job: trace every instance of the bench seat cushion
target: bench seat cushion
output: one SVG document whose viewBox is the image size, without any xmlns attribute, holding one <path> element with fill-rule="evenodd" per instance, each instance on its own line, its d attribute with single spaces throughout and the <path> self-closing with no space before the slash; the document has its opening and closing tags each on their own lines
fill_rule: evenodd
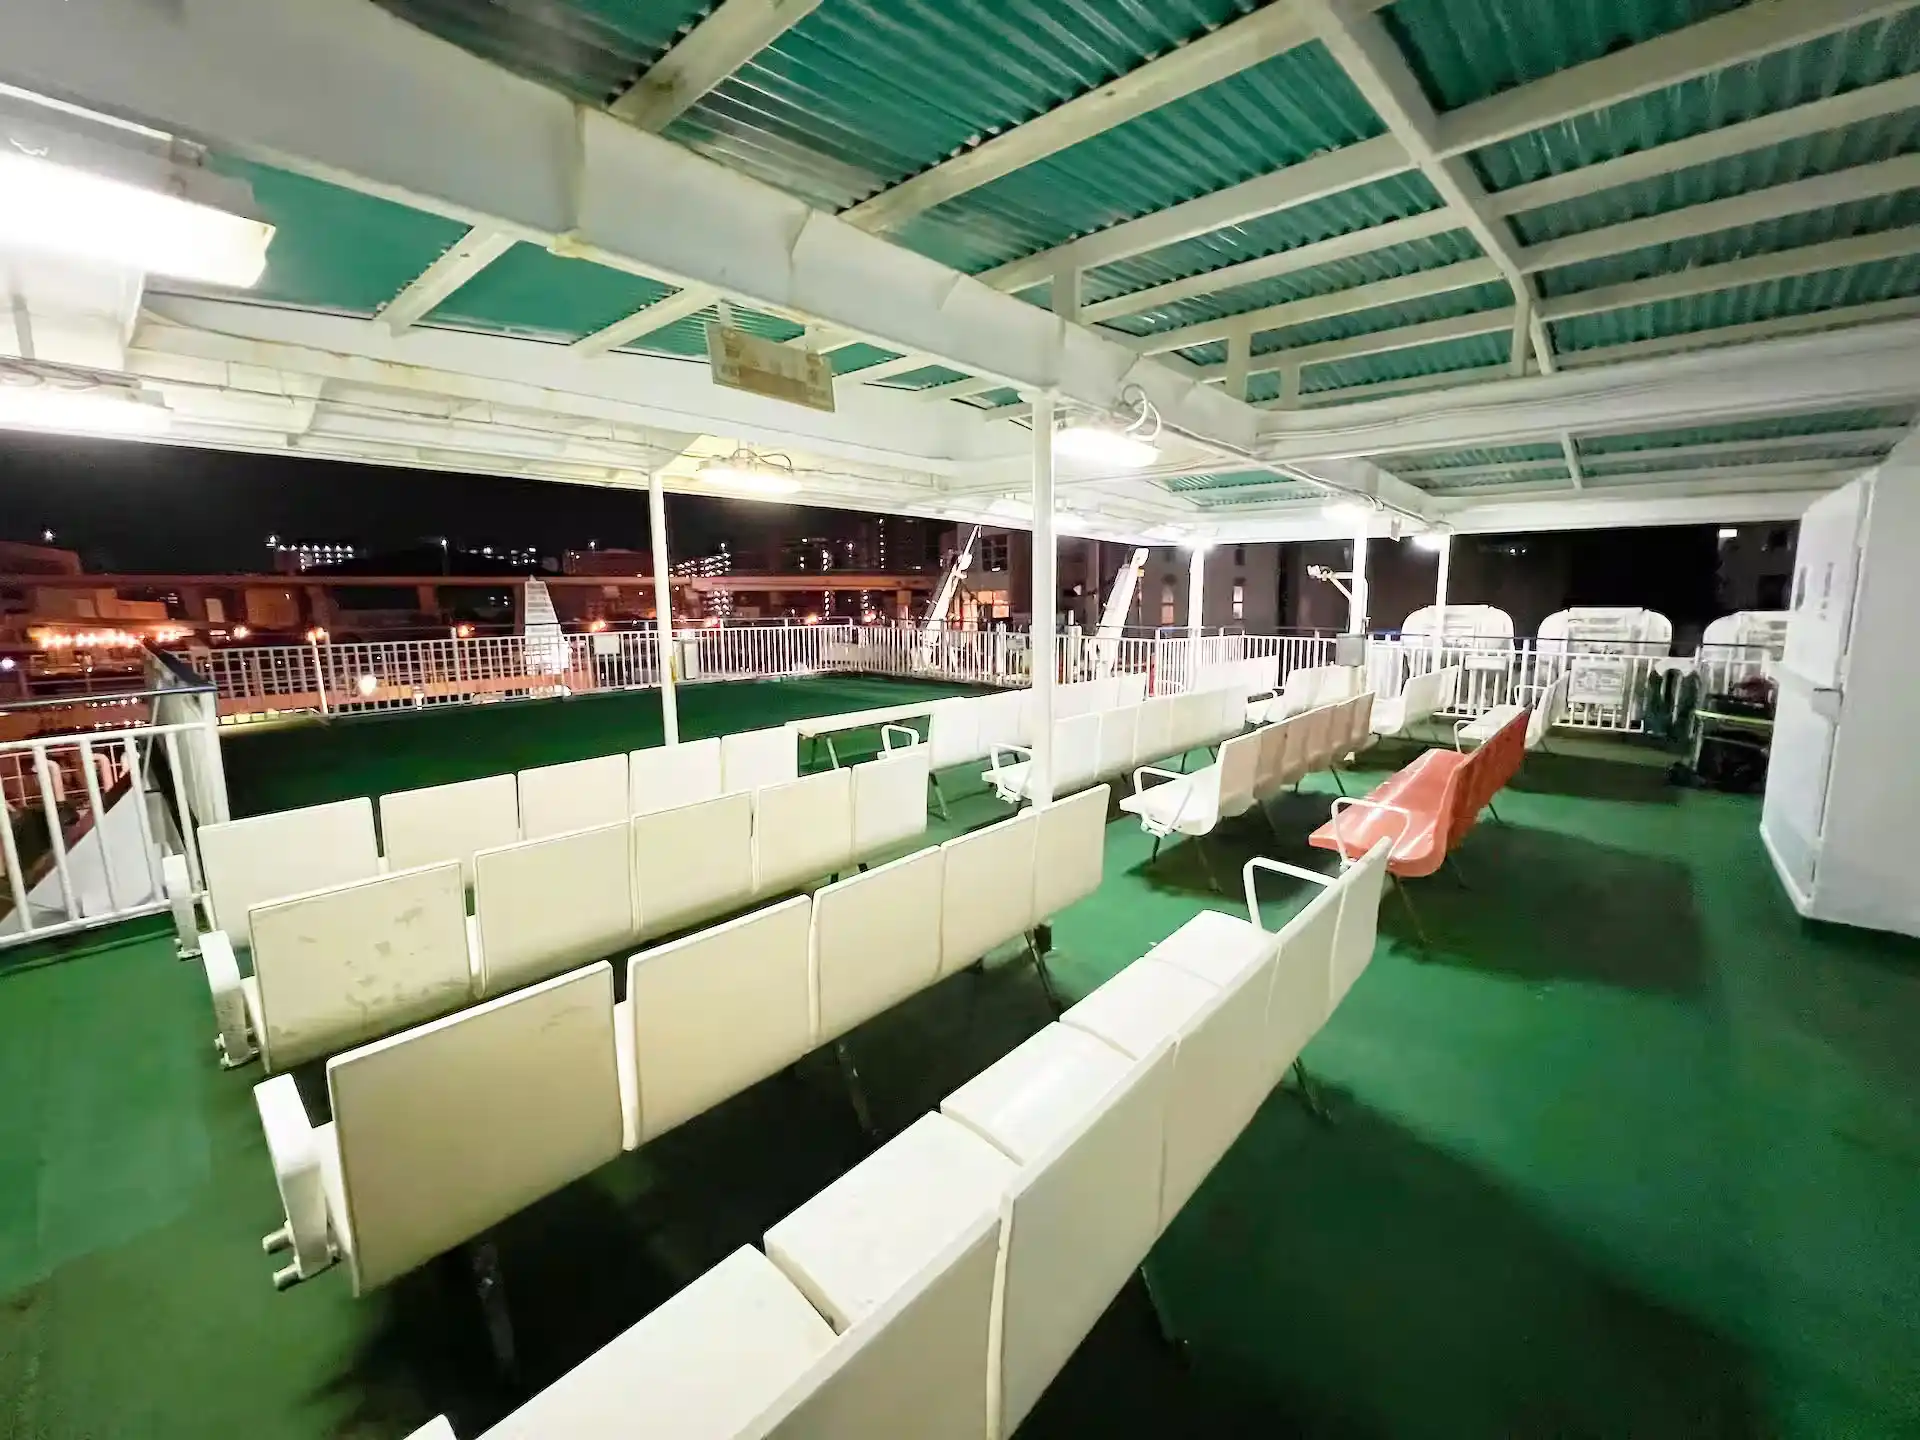
<svg viewBox="0 0 1920 1440">
<path fill-rule="evenodd" d="M 1332 820 L 1316 829 L 1308 839 L 1317 849 L 1338 850 L 1344 838 L 1346 859 L 1357 860 L 1383 838 L 1394 842 L 1391 870 L 1399 875 L 1422 876 L 1438 869 L 1445 857 L 1449 822 L 1446 814 L 1447 788 L 1455 773 L 1470 757 L 1452 750 L 1430 749 L 1369 793 L 1368 800 L 1405 811 L 1406 815 L 1357 807 L 1340 815 L 1338 835 Z"/>
<path fill-rule="evenodd" d="M 1483 743 L 1489 739 L 1510 720 L 1523 712 L 1523 707 L 1507 704 L 1496 706 L 1484 713 L 1459 730 L 1456 737 L 1462 745 L 1475 745 Z"/>
</svg>

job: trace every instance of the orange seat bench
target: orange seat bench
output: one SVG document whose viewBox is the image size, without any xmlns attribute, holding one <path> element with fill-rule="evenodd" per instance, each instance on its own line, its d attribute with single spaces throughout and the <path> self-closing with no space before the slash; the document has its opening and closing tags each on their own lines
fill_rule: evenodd
<svg viewBox="0 0 1920 1440">
<path fill-rule="evenodd" d="M 1382 838 L 1392 843 L 1389 872 L 1398 877 L 1423 877 L 1436 871 L 1474 825 L 1480 813 L 1518 770 L 1525 753 L 1528 714 L 1524 710 L 1507 721 L 1486 743 L 1471 753 L 1431 748 L 1361 799 L 1335 802 L 1333 818 L 1309 836 L 1313 846 L 1341 852 L 1348 863 L 1359 860 Z"/>
</svg>

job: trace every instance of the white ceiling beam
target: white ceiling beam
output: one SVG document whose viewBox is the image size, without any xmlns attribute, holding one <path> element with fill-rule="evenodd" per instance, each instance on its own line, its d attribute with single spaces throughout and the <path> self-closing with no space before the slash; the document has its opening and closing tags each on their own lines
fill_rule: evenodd
<svg viewBox="0 0 1920 1440">
<path fill-rule="evenodd" d="M 1771 485 L 1800 489 L 1809 479 L 1854 474 L 1876 463 L 1871 459 L 1839 460 L 1807 460 L 1675 470 L 1628 471 L 1589 477 L 1584 486 L 1575 486 L 1585 494 L 1654 487 L 1671 494 L 1696 494 L 1764 489 Z M 1486 498 L 1543 493 L 1542 483 L 1521 481 L 1511 485 L 1469 486 L 1453 491 L 1438 489 L 1429 492 L 1442 499 L 1461 494 Z M 1563 476 L 1554 493 L 1566 494 Z"/>
<path fill-rule="evenodd" d="M 1754 0 L 1750 4 L 1451 111 L 1440 119 L 1434 145 L 1441 156 L 1455 156 L 1907 9 L 1913 0 Z"/>
<path fill-rule="evenodd" d="M 1559 437 L 1568 479 L 1576 491 L 1585 488 L 1588 482 L 1587 474 L 1582 465 L 1582 459 L 1572 434 L 1562 431 Z"/>
<path fill-rule="evenodd" d="M 1920 252 L 1920 226 L 1909 226 L 1688 269 L 1635 281 L 1575 292 L 1546 301 L 1540 309 L 1549 322 L 1706 294 L 1730 288 L 1794 278 L 1823 271 L 1875 263 Z"/>
<path fill-rule="evenodd" d="M 1909 321 L 1666 357 L 1370 400 L 1315 410 L 1267 410 L 1261 452 L 1267 459 L 1311 463 L 1327 457 L 1419 452 L 1534 443 L 1565 430 L 1578 434 L 1643 432 L 1848 408 L 1910 403 L 1920 392 L 1920 323 Z"/>
<path fill-rule="evenodd" d="M 1521 249 L 1517 256 L 1523 270 L 1538 272 L 1761 223 L 1791 215 L 1854 203 L 1920 186 L 1920 153 L 1908 155 L 1754 190 L 1720 200 L 1688 206 L 1639 219 L 1561 237 Z"/>
<path fill-rule="evenodd" d="M 1842 476 L 1815 476 L 1799 489 L 1759 489 L 1737 492 L 1665 494 L 1664 487 L 1639 486 L 1574 494 L 1566 490 L 1483 502 L 1455 496 L 1435 502 L 1448 527 L 1457 534 L 1497 534 L 1692 524 L 1740 524 L 1798 519 L 1813 502 L 1834 488 Z"/>
<path fill-rule="evenodd" d="M 1287 328 L 1499 281 L 1503 275 L 1495 261 L 1481 258 L 1381 280 L 1141 337 L 1132 342 L 1143 353 L 1154 354 L 1227 340 L 1236 333 L 1257 333 Z"/>
<path fill-rule="evenodd" d="M 1393 136 L 1383 135 L 1341 149 L 1309 157 L 1284 169 L 1121 223 L 981 273 L 978 278 L 1002 291 L 1018 291 L 1040 283 L 1063 269 L 1094 269 L 1270 214 L 1309 203 L 1413 168 L 1404 148 Z"/>
<path fill-rule="evenodd" d="M 1509 216 L 1650 179 L 1832 129 L 1841 128 L 1920 106 L 1920 72 L 1747 120 L 1492 193 L 1489 200 L 1495 214 Z"/>
<path fill-rule="evenodd" d="M 1837 329 L 1892 320 L 1920 317 L 1920 296 L 1850 306 L 1580 350 L 1565 352 L 1558 357 L 1563 368 L 1584 368 Z"/>
<path fill-rule="evenodd" d="M 584 356 L 603 355 L 707 309 L 722 299 L 719 291 L 707 286 L 690 285 L 574 342 L 570 348 L 577 354 Z"/>
<path fill-rule="evenodd" d="M 723 0 L 609 107 L 610 113 L 644 130 L 659 132 L 816 8 L 821 0 Z"/>
<path fill-rule="evenodd" d="M 1290 3 L 1265 6 L 1009 130 L 985 140 L 841 213 L 844 221 L 874 234 L 892 230 L 915 216 L 1114 127 L 1238 73 L 1308 41 L 1311 37 Z"/>
<path fill-rule="evenodd" d="M 1335 405 L 1363 400 L 1474 384 L 1511 377 L 1511 368 L 1505 361 L 1495 365 L 1443 372 L 1320 390 L 1302 392 L 1298 404 L 1309 407 Z"/>
<path fill-rule="evenodd" d="M 1085 320 L 1098 321 L 1145 312 L 1174 303 L 1372 253 L 1394 246 L 1462 229 L 1460 220 L 1443 206 L 1433 210 L 1186 277 L 1089 305 L 1081 312 Z"/>
<path fill-rule="evenodd" d="M 1639 466 L 1682 460 L 1723 458 L 1806 448 L 1862 451 L 1889 447 L 1910 432 L 1904 427 L 1804 434 L 1796 436 L 1683 445 L 1651 446 L 1625 450 L 1588 451 L 1580 453 L 1583 466 L 1589 475 L 1602 476 L 1608 467 L 1623 464 Z M 1454 481 L 1483 479 L 1541 470 L 1564 474 L 1565 457 L 1474 466 L 1402 466 L 1387 460 L 1380 462 L 1403 479 L 1429 489 Z"/>
<path fill-rule="evenodd" d="M 515 236 L 500 230 L 475 226 L 381 309 L 378 318 L 392 334 L 402 334 L 438 307 L 517 243 Z"/>
<path fill-rule="evenodd" d="M 836 382 L 840 385 L 872 383 L 936 366 L 939 362 L 922 355 L 904 355 L 839 375 Z"/>
<path fill-rule="evenodd" d="M 1321 41 L 1440 195 L 1487 255 L 1498 264 L 1520 310 L 1538 309 L 1531 282 L 1515 261 L 1518 243 L 1507 226 L 1488 206 L 1486 190 L 1465 162 L 1447 158 L 1436 145 L 1441 121 L 1404 56 L 1379 17 L 1357 13 L 1334 0 L 1297 0 Z M 1528 327 L 1541 370 L 1551 371 L 1554 363 L 1544 327 Z"/>
</svg>

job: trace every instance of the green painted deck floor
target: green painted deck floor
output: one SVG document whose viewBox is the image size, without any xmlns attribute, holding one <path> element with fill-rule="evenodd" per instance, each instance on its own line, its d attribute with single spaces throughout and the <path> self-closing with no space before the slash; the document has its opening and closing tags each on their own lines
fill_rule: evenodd
<svg viewBox="0 0 1920 1440">
<path fill-rule="evenodd" d="M 1154 1252 L 1149 1268 L 1191 1355 L 1184 1370 L 1157 1345 L 1138 1288 L 1124 1293 L 1022 1430 L 1022 1437 L 1312 1435 L 1707 1436 L 1920 1434 L 1920 946 L 1800 923 L 1782 899 L 1758 843 L 1754 800 L 1667 789 L 1655 767 L 1593 757 L 1537 756 L 1461 853 L 1469 891 L 1441 876 L 1412 886 L 1435 948 L 1422 959 L 1391 897 L 1376 962 L 1307 1054 L 1337 1117 L 1325 1128 L 1277 1093 Z M 339 1269 L 279 1295 L 258 1241 L 280 1218 L 246 1073 L 216 1068 L 203 982 L 155 926 L 132 926 L 90 947 L 12 955 L 0 978 L 0 1437 L 399 1437 L 441 1410 L 470 1438 L 521 1398 L 495 1375 L 458 1261 L 443 1262 L 358 1302 Z M 498 1237 L 527 1387 L 544 1385 L 855 1163 L 864 1149 L 830 1065 L 775 1079 L 521 1214 Z M 658 732 L 649 696 L 500 707 L 239 735 L 227 747 L 238 811 L 259 810 L 648 743 Z M 1031 970 L 1011 962 L 945 984 L 856 1033 L 854 1047 L 883 1125 L 901 1127 L 1049 1018 Z M 1190 845 L 1173 846 L 1154 867 L 1131 820 L 1108 826 L 1106 884 L 1057 922 L 1057 974 L 1081 994 L 1212 903 Z M 689 735 L 896 699 L 899 685 L 836 682 L 688 690 Z M 1221 839 L 1222 871 L 1257 850 L 1325 867 L 1325 857 L 1248 822 Z M 1281 835 L 1300 837 L 1326 812 L 1326 776 L 1272 811 Z M 1003 813 L 973 782 L 935 839 Z"/>
</svg>

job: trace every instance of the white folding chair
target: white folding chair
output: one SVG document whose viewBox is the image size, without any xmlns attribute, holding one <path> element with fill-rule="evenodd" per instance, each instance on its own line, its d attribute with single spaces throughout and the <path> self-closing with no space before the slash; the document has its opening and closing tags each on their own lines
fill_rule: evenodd
<svg viewBox="0 0 1920 1440">
<path fill-rule="evenodd" d="M 853 858 L 853 812 L 851 771 L 836 769 L 760 788 L 754 792 L 754 885 L 756 896 L 770 896 L 852 867 Z"/>
<path fill-rule="evenodd" d="M 517 779 L 522 838 L 534 840 L 600 826 L 624 823 L 628 816 L 628 757 L 624 753 L 518 771 Z"/>
<path fill-rule="evenodd" d="M 463 884 L 472 887 L 474 852 L 515 843 L 520 837 L 517 781 L 511 773 L 390 794 L 379 797 L 379 819 L 383 854 L 388 871 L 404 870 L 455 860 L 461 865 Z"/>
<path fill-rule="evenodd" d="M 633 938 L 632 867 L 629 851 L 629 822 L 624 822 L 476 853 L 475 932 L 481 995 L 496 995 L 619 950 Z"/>
<path fill-rule="evenodd" d="M 636 937 L 655 938 L 742 908 L 753 900 L 753 796 L 741 792 L 674 809 L 638 815 L 630 822 Z"/>
<path fill-rule="evenodd" d="M 718 737 L 634 750 L 629 753 L 629 813 L 638 816 L 681 807 L 717 798 L 723 793 L 721 781 L 721 741 Z"/>
<path fill-rule="evenodd" d="M 721 776 L 723 793 L 749 793 L 763 787 L 791 781 L 798 776 L 798 740 L 791 730 L 781 726 L 731 734 L 721 737 Z"/>
</svg>

